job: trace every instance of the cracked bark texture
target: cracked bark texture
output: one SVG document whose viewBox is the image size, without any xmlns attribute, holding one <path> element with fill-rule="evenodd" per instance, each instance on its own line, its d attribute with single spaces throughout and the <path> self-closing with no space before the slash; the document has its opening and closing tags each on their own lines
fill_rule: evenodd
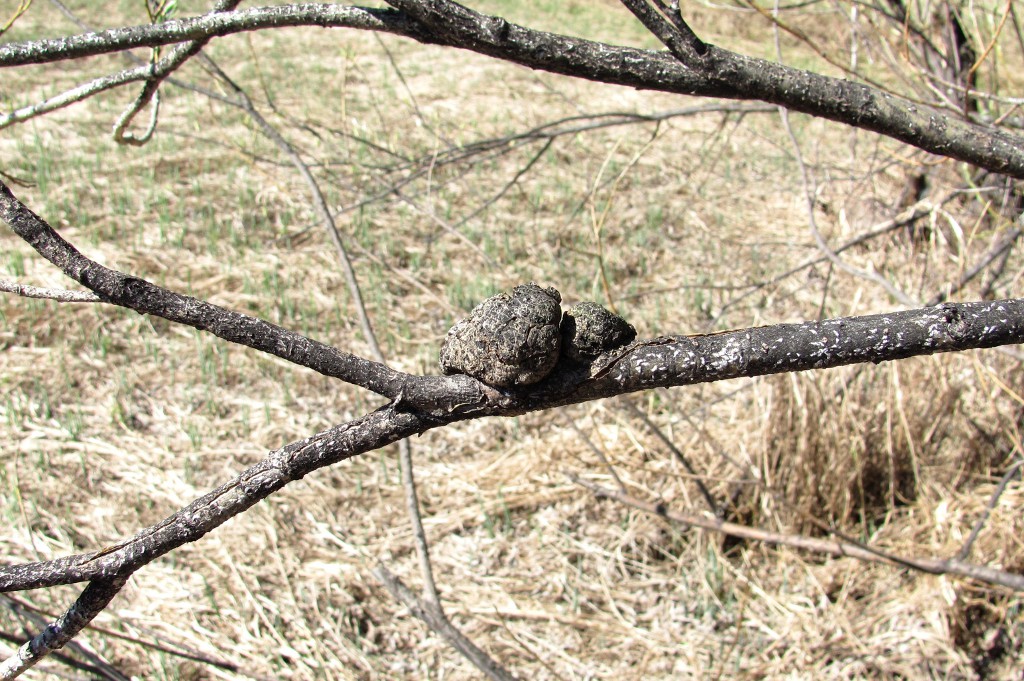
<svg viewBox="0 0 1024 681">
<path fill-rule="evenodd" d="M 560 322 L 562 315 L 559 292 L 553 288 L 545 288 L 532 283 L 514 287 L 512 291 L 492 296 L 474 308 L 468 317 L 456 323 L 449 331 L 440 350 L 439 365 L 445 374 L 466 374 L 492 386 L 507 388 L 537 383 L 553 370 L 559 359 L 561 348 Z"/>
<path fill-rule="evenodd" d="M 594 302 L 581 302 L 567 310 L 562 321 L 563 354 L 571 362 L 582 363 L 590 362 L 603 353 L 628 344 L 636 338 L 636 329 L 619 316 Z"/>
</svg>

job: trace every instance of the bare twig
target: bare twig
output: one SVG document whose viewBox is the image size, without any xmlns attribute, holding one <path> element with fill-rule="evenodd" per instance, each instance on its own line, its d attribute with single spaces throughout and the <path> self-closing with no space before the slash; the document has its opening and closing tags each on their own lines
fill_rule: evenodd
<svg viewBox="0 0 1024 681">
<path fill-rule="evenodd" d="M 407 607 L 413 615 L 427 623 L 430 628 L 439 634 L 489 678 L 498 681 L 513 681 L 517 678 L 507 671 L 454 627 L 443 613 L 432 603 L 422 601 L 381 563 L 372 572 L 384 585 L 393 596 L 397 600 Z"/>
<path fill-rule="evenodd" d="M 808 226 L 819 249 L 835 267 L 851 275 L 873 282 L 881 287 L 891 296 L 905 306 L 912 307 L 919 304 L 875 271 L 863 270 L 851 265 L 839 257 L 837 253 L 827 244 L 818 227 L 815 215 L 814 202 L 815 191 L 811 177 L 804 161 L 800 145 L 789 123 L 788 111 L 784 108 L 779 109 L 783 125 L 791 141 L 796 159 L 801 173 L 801 179 L 803 184 L 807 214 Z"/>
<path fill-rule="evenodd" d="M 1018 459 L 1007 471 L 1003 476 L 992 495 L 985 509 L 974 525 L 971 532 L 957 555 L 958 560 L 966 560 L 969 556 L 974 543 L 982 530 L 996 504 L 1008 485 L 1018 474 L 1024 466 L 1024 459 Z"/>
<path fill-rule="evenodd" d="M 138 138 L 125 130 L 138 112 L 142 110 L 157 93 L 161 83 L 190 58 L 199 52 L 209 42 L 209 37 L 176 47 L 170 54 L 152 63 L 148 63 L 110 75 L 100 77 L 37 103 L 0 116 L 0 129 L 59 109 L 84 100 L 110 89 L 141 80 L 147 81 L 137 99 L 120 117 L 114 127 L 114 137 L 119 142 L 136 145 L 146 143 L 155 128 L 158 102 L 154 102 L 154 107 L 147 133 Z M 230 10 L 237 6 L 241 0 L 220 0 L 215 11 Z M 60 3 L 55 3 L 74 20 L 78 20 Z"/>
<path fill-rule="evenodd" d="M 1018 228 L 1012 228 L 998 240 L 980 260 L 967 271 L 963 273 L 957 282 L 951 285 L 949 289 L 940 292 L 933 296 L 926 304 L 935 305 L 940 303 L 957 293 L 971 281 L 988 268 L 991 263 L 1008 252 L 1023 232 Z"/>
<path fill-rule="evenodd" d="M 86 291 L 72 291 L 63 289 L 43 288 L 11 282 L 6 280 L 0 280 L 0 291 L 29 298 L 48 299 L 60 302 L 81 303 L 88 303 L 103 302 L 101 298 L 94 293 Z"/>
<path fill-rule="evenodd" d="M 876 224 L 851 239 L 831 250 L 837 255 L 845 251 L 864 244 L 880 236 L 887 234 L 912 223 L 924 216 L 932 213 L 960 195 L 960 192 L 950 192 L 936 200 L 924 199 L 902 211 L 894 217 Z M 759 290 L 778 283 L 810 267 L 830 261 L 826 254 L 799 264 L 767 280 L 741 287 L 751 289 L 726 302 L 712 321 L 712 324 L 720 320 L 727 310 L 753 295 Z"/>
<path fill-rule="evenodd" d="M 155 72 L 158 61 L 154 60 L 154 73 L 150 74 L 138 96 L 116 121 L 113 132 L 114 139 L 119 143 L 140 146 L 149 141 L 156 128 L 160 105 L 159 88 L 162 81 L 194 55 L 198 54 L 209 41 L 209 38 L 189 42 L 176 48 L 161 66 L 159 72 Z M 131 133 L 128 128 L 135 116 L 152 101 L 150 120 L 146 129 L 140 136 Z M 237 7 L 241 0 L 219 0 L 210 13 L 229 11 Z"/>
<path fill-rule="evenodd" d="M 662 0 L 653 0 L 652 4 L 644 0 L 622 0 L 623 4 L 641 21 L 648 30 L 661 40 L 682 63 L 692 67 L 699 67 L 701 58 L 708 52 L 708 46 L 700 40 L 682 18 L 678 0 L 672 0 L 671 6 Z"/>
<path fill-rule="evenodd" d="M 626 491 L 625 485 L 615 469 L 608 460 L 603 450 L 597 447 L 593 442 L 579 426 L 569 412 L 564 412 L 565 419 L 576 432 L 592 452 L 596 455 L 622 492 Z"/>
<path fill-rule="evenodd" d="M 645 425 L 665 446 L 670 452 L 684 467 L 693 479 L 710 510 L 717 517 L 721 517 L 722 510 L 719 506 L 696 470 L 685 455 L 646 414 L 639 409 L 627 398 L 621 398 L 620 402 L 630 414 L 642 421 Z"/>
<path fill-rule="evenodd" d="M 905 558 L 842 540 L 829 540 L 812 538 L 799 535 L 786 535 L 729 522 L 716 518 L 672 511 L 663 503 L 652 503 L 642 501 L 622 492 L 602 487 L 569 473 L 572 481 L 590 490 L 598 497 L 611 499 L 650 514 L 660 516 L 675 522 L 717 532 L 744 539 L 839 557 L 848 557 L 863 561 L 905 567 L 932 574 L 949 574 L 1007 587 L 1016 591 L 1024 591 L 1024 576 L 990 567 L 967 563 L 959 559 L 919 558 Z"/>
<path fill-rule="evenodd" d="M 258 111 L 245 91 L 240 87 L 221 69 L 211 60 L 204 60 L 214 73 L 239 97 L 242 107 L 252 118 L 268 138 L 284 153 L 289 157 L 309 188 L 314 207 L 334 247 L 342 267 L 342 271 L 352 297 L 358 318 L 365 340 L 370 347 L 372 355 L 383 365 L 383 356 L 371 325 L 351 262 L 332 214 L 316 180 L 309 168 L 292 146 Z"/>
</svg>

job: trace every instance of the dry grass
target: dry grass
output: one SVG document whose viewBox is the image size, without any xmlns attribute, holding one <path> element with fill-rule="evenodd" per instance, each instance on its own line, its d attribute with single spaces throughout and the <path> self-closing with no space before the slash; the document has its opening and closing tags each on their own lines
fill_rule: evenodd
<svg viewBox="0 0 1024 681">
<path fill-rule="evenodd" d="M 316 167 L 333 206 L 346 210 L 370 195 L 382 198 L 341 214 L 371 315 L 391 363 L 403 370 L 434 373 L 439 342 L 455 317 L 493 291 L 532 279 L 559 287 L 566 302 L 605 298 L 598 251 L 617 307 L 646 337 L 895 309 L 878 287 L 817 265 L 732 303 L 749 288 L 815 256 L 793 153 L 776 114 L 690 117 L 561 137 L 514 189 L 453 233 L 434 218 L 454 224 L 501 191 L 540 146 L 451 165 L 429 163 L 444 146 L 504 135 L 580 112 L 669 110 L 694 101 L 556 78 L 477 57 L 369 35 L 309 30 L 242 36 L 216 42 L 210 52 L 261 101 L 272 95 L 279 124 Z M 413 442 L 428 534 L 445 603 L 467 635 L 523 678 L 1021 678 L 1021 597 L 961 580 L 744 543 L 675 526 L 595 497 L 566 478 L 569 472 L 613 486 L 602 452 L 633 495 L 694 513 L 707 509 L 690 475 L 620 400 L 503 420 L 485 420 L 427 433 Z M 379 400 L 274 359 L 123 310 L 0 298 L 0 541 L 6 563 L 45 559 L 104 546 L 168 514 L 281 444 L 360 414 Z M 650 393 L 628 398 L 676 443 L 736 518 L 779 532 L 821 534 L 826 525 L 901 556 L 955 556 L 1020 450 L 1022 379 L 1017 361 L 992 351 Z M 126 673 L 154 679 L 275 678 L 477 678 L 465 661 L 394 603 L 368 572 L 381 559 L 413 585 L 418 578 L 394 450 L 389 449 L 310 475 L 208 536 L 139 571 L 97 626 L 232 662 L 234 672 L 91 631 L 80 641 Z M 33 182 L 21 197 L 91 257 L 167 286 L 272 320 L 366 356 L 341 273 L 295 173 L 237 110 L 168 87 L 158 137 L 144 149 L 115 148 L 108 129 L 133 93 L 119 92 L 0 133 L 6 172 Z M 831 243 L 841 243 L 887 217 L 921 158 L 892 142 L 796 116 L 793 125 L 820 182 L 816 218 Z M 964 198 L 948 204 L 925 230 L 889 234 L 843 256 L 884 273 L 910 295 L 926 299 L 959 276 L 1008 225 L 983 218 L 979 202 Z M 1024 491 L 1018 478 L 1006 487 L 972 549 L 971 561 L 1024 571 Z M 611 2 L 542 10 L 535 25 L 647 45 L 652 41 Z M 77 65 L 6 73 L 4 100 L 28 101 L 121 62 L 99 57 Z M 1 233 L 1 276 L 45 287 L 69 284 L 13 235 Z M 742 48 L 768 44 L 767 27 L 746 23 L 730 44 L 728 14 L 715 41 Z M 75 591 L 60 589 L 17 596 L 50 613 L 65 608 Z M 43 4 L 14 28 L 29 33 L 63 28 Z M 1021 296 L 1021 260 L 1013 255 L 993 293 Z M 398 198 L 386 190 L 415 168 L 425 170 Z M 203 71 L 190 64 L 181 77 L 209 86 Z M 21 634 L 4 609 L 0 629 Z M 952 166 L 934 194 L 958 179 Z M 976 299 L 983 278 L 958 296 Z"/>
</svg>

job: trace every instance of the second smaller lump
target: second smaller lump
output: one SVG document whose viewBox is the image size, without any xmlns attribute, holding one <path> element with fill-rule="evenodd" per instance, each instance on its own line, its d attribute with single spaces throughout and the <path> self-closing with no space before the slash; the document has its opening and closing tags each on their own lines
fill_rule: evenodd
<svg viewBox="0 0 1024 681">
<path fill-rule="evenodd" d="M 636 329 L 621 317 L 594 302 L 582 302 L 573 306 L 566 311 L 561 324 L 563 352 L 569 360 L 578 363 L 587 363 L 602 353 L 630 343 L 636 338 Z"/>
</svg>

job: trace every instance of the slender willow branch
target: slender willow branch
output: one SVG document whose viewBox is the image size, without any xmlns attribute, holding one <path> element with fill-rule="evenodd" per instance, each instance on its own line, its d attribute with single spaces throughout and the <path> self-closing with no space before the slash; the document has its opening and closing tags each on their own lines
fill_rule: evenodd
<svg viewBox="0 0 1024 681">
<path fill-rule="evenodd" d="M 863 561 L 905 567 L 932 574 L 952 574 L 1006 587 L 1019 591 L 1024 591 L 1024 575 L 966 562 L 958 558 L 945 559 L 937 558 L 905 558 L 843 540 L 820 539 L 798 535 L 787 535 L 741 525 L 714 518 L 693 514 L 680 513 L 669 509 L 662 503 L 645 502 L 620 491 L 602 487 L 574 475 L 569 475 L 572 481 L 591 490 L 598 497 L 611 499 L 653 515 L 657 515 L 675 522 L 767 544 L 783 545 L 796 549 L 839 557 L 848 557 Z"/>
<path fill-rule="evenodd" d="M 533 30 L 497 17 L 486 16 L 449 0 L 419 0 L 401 3 L 413 16 L 400 11 L 321 4 L 289 5 L 248 9 L 55 39 L 10 44 L 0 47 L 0 67 L 43 63 L 258 30 L 291 26 L 337 27 L 390 32 L 424 42 L 463 48 L 533 68 L 612 84 L 700 96 L 760 100 L 886 135 L 924 150 L 1024 179 L 1024 140 L 1001 131 L 966 122 L 871 87 L 737 54 L 709 44 L 687 67 L 670 53 L 615 46 Z"/>
<path fill-rule="evenodd" d="M 58 650 L 70 641 L 101 612 L 119 592 L 127 580 L 127 575 L 116 575 L 110 578 L 96 580 L 91 582 L 71 607 L 52 624 L 46 627 L 42 632 L 20 647 L 15 654 L 0 664 L 0 680 L 12 679 L 19 676 L 53 651 Z"/>
<path fill-rule="evenodd" d="M 124 111 L 115 124 L 114 129 L 114 139 L 120 143 L 141 146 L 151 139 L 156 126 L 160 101 L 159 94 L 159 86 L 169 75 L 202 50 L 210 39 L 201 39 L 177 46 L 171 54 L 153 65 L 153 72 L 146 81 L 135 101 Z M 145 132 L 141 135 L 136 135 L 126 130 L 132 121 L 152 100 L 152 112 L 150 122 Z M 241 0 L 219 0 L 211 12 L 229 11 L 236 8 Z"/>
<path fill-rule="evenodd" d="M 16 198 L 5 184 L 0 181 L 0 218 L 42 255 L 68 276 L 89 288 L 104 301 L 207 331 L 221 338 L 272 354 L 297 364 L 393 398 L 400 392 L 403 374 L 384 365 L 361 358 L 257 318 L 229 310 L 201 300 L 179 294 L 146 281 L 102 266 L 86 257 Z"/>
</svg>

